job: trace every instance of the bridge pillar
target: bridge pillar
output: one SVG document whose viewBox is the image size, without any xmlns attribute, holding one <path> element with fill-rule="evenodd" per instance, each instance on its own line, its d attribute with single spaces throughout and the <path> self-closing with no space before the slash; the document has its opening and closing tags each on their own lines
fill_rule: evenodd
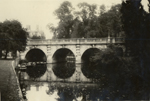
<svg viewBox="0 0 150 101">
<path fill-rule="evenodd" d="M 81 59 L 81 55 L 76 55 L 76 63 L 81 63 L 82 62 Z"/>
<path fill-rule="evenodd" d="M 51 42 L 49 39 L 48 44 L 50 45 L 47 45 L 47 63 L 52 63 L 52 62 L 51 49 L 51 44 L 50 46 Z"/>
<path fill-rule="evenodd" d="M 53 56 L 49 55 L 47 57 L 47 63 L 52 63 L 52 57 Z"/>
<path fill-rule="evenodd" d="M 79 40 L 77 40 L 76 49 L 76 63 L 81 63 L 81 59 L 80 48 Z"/>
<path fill-rule="evenodd" d="M 25 54 L 22 52 L 20 52 L 19 56 L 20 60 L 25 60 Z"/>
</svg>

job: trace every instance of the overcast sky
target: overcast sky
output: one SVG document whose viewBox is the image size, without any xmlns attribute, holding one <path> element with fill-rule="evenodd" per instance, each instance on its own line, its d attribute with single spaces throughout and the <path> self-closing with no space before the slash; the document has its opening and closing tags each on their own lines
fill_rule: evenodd
<svg viewBox="0 0 150 101">
<path fill-rule="evenodd" d="M 39 26 L 39 29 L 43 30 L 47 38 L 51 38 L 52 34 L 52 32 L 50 35 L 50 32 L 47 27 L 46 27 L 48 23 L 52 23 L 56 25 L 57 21 L 56 16 L 54 16 L 53 12 L 56 10 L 63 1 L 70 1 L 74 8 L 78 3 L 85 2 L 86 2 L 90 4 L 94 4 L 101 5 L 103 4 L 110 7 L 111 5 L 121 3 L 122 0 L 0 0 L 0 22 L 2 22 L 6 20 L 17 20 L 21 22 L 24 28 L 25 27 L 28 25 L 30 25 L 32 30 L 35 30 L 37 25 Z M 142 2 L 145 8 L 147 9 L 147 0 L 142 0 Z"/>
</svg>

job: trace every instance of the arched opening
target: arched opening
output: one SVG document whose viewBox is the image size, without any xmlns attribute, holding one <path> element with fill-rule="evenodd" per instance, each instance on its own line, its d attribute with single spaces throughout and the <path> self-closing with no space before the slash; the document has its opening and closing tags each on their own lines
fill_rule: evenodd
<svg viewBox="0 0 150 101">
<path fill-rule="evenodd" d="M 52 68 L 55 75 L 60 78 L 65 79 L 71 77 L 75 71 L 75 56 L 71 50 L 64 48 L 60 49 L 59 49 L 54 53 L 53 58 L 53 65 L 52 63 L 53 67 L 54 68 Z"/>
<path fill-rule="evenodd" d="M 57 63 L 66 62 L 75 62 L 75 56 L 71 50 L 66 48 L 62 48 L 60 49 L 59 49 L 54 53 L 53 58 L 53 63 Z"/>
<path fill-rule="evenodd" d="M 42 50 L 35 48 L 36 49 L 32 49 L 26 54 L 25 59 L 29 62 L 46 62 L 46 56 L 44 52 Z"/>
<path fill-rule="evenodd" d="M 81 58 L 82 62 L 83 63 L 87 62 L 91 62 L 93 58 L 92 57 L 98 52 L 99 52 L 101 51 L 97 48 L 90 48 L 86 50 L 83 54 Z"/>
<path fill-rule="evenodd" d="M 26 71 L 28 75 L 32 78 L 37 78 L 42 76 L 46 72 L 47 66 L 45 63 L 46 61 L 46 56 L 44 52 L 42 50 L 35 48 L 36 49 L 32 49 L 26 54 L 25 58 L 28 63 L 27 67 L 26 65 L 27 69 Z"/>
<path fill-rule="evenodd" d="M 96 57 L 96 53 L 102 52 L 98 49 L 96 48 L 89 48 L 91 49 L 87 49 L 83 54 L 81 58 L 82 62 L 82 66 L 81 67 L 82 73 L 83 73 L 85 77 L 93 79 L 91 78 L 95 78 L 98 77 L 99 73 L 98 75 L 97 68 L 97 66 L 95 66 L 94 57 L 95 55 Z"/>
</svg>

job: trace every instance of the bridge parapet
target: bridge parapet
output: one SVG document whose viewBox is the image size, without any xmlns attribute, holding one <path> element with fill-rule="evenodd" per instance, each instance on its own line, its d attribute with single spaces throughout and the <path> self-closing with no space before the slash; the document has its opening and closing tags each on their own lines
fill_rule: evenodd
<svg viewBox="0 0 150 101">
<path fill-rule="evenodd" d="M 79 38 L 65 39 L 55 39 L 41 40 L 38 39 L 34 40 L 36 39 L 32 40 L 28 40 L 28 43 L 26 44 L 31 45 L 51 45 L 49 44 L 54 45 L 60 44 L 58 45 L 64 44 L 62 45 L 67 44 L 97 44 L 101 43 L 101 44 L 116 43 L 124 43 L 124 38 L 120 37 L 115 38 L 111 37 L 109 38 L 89 38 L 85 39 L 83 38 Z"/>
<path fill-rule="evenodd" d="M 39 45 L 37 44 L 47 45 L 48 43 L 48 41 L 47 40 L 43 40 L 36 39 L 32 40 L 28 40 L 27 45 Z"/>
</svg>

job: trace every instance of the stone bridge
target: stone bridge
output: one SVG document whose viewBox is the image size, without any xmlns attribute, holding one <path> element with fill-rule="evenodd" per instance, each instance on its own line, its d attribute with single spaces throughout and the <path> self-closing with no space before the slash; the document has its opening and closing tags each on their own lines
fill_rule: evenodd
<svg viewBox="0 0 150 101">
<path fill-rule="evenodd" d="M 90 52 L 94 52 L 97 50 L 101 50 L 106 49 L 109 44 L 114 44 L 122 48 L 123 53 L 125 52 L 125 48 L 123 44 L 124 42 L 124 38 L 116 37 L 118 38 L 107 37 L 109 38 L 98 38 L 78 39 L 56 39 L 40 40 L 36 39 L 32 40 L 28 40 L 27 46 L 25 51 L 20 53 L 20 57 L 21 59 L 25 59 L 30 62 L 35 61 L 43 61 L 49 63 L 53 63 L 64 60 L 68 55 L 69 54 L 74 57 L 76 63 L 81 63 L 84 55 L 86 56 L 88 54 L 88 50 Z M 90 51 L 90 50 L 94 50 L 95 51 Z"/>
</svg>

